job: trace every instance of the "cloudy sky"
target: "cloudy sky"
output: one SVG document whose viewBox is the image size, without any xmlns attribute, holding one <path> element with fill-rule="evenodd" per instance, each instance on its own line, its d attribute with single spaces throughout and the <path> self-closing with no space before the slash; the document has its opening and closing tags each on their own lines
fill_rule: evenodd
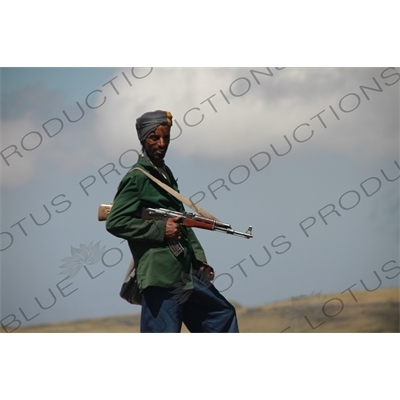
<svg viewBox="0 0 400 400">
<path fill-rule="evenodd" d="M 343 303 L 354 301 L 349 290 L 368 290 L 399 285 L 399 258 L 398 201 L 400 176 L 399 143 L 399 68 L 308 68 L 250 67 L 246 68 L 1 68 L 1 322 L 6 331 L 33 324 L 139 312 L 140 308 L 126 303 L 117 295 L 130 258 L 127 245 L 106 232 L 103 223 L 96 220 L 99 203 L 111 201 L 120 180 L 134 162 L 140 149 L 134 126 L 136 118 L 146 111 L 158 109 L 170 110 L 174 117 L 171 145 L 166 160 L 177 178 L 182 193 L 237 230 L 244 231 L 251 224 L 255 238 L 248 240 L 213 232 L 196 231 L 216 272 L 215 286 L 229 299 L 247 306 L 254 306 L 302 295 L 339 292 Z M 276 332 L 285 328 L 284 320 Z"/>
</svg>

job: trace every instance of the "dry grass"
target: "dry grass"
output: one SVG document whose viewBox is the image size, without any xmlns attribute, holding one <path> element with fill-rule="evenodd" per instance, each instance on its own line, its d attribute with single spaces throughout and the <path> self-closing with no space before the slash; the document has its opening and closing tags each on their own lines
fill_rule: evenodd
<svg viewBox="0 0 400 400">
<path fill-rule="evenodd" d="M 391 288 L 370 292 L 364 291 L 354 292 L 355 300 L 348 291 L 343 294 L 321 295 L 297 298 L 253 308 L 245 308 L 235 304 L 241 332 L 253 333 L 302 332 L 356 333 L 365 332 L 399 332 L 399 288 Z M 21 333 L 31 332 L 44 333 L 134 333 L 139 331 L 140 316 L 137 314 L 125 316 L 111 317 L 21 328 L 15 331 Z M 188 332 L 184 326 L 181 332 Z"/>
</svg>

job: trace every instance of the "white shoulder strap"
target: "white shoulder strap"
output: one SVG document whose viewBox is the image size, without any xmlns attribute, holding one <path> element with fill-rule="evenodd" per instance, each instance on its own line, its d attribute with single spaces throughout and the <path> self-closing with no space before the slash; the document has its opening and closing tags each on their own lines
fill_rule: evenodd
<svg viewBox="0 0 400 400">
<path fill-rule="evenodd" d="M 190 200 L 156 178 L 143 169 L 137 167 L 135 168 L 130 169 L 133 170 L 138 170 L 140 171 L 150 179 L 156 183 L 165 190 L 183 203 L 202 216 L 206 218 L 209 218 L 214 220 L 219 221 L 218 219 L 208 212 L 195 204 Z"/>
</svg>

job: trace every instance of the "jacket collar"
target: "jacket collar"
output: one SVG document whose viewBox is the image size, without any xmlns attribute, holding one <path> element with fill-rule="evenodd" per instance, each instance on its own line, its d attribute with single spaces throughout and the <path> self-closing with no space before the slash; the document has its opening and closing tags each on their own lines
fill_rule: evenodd
<svg viewBox="0 0 400 400">
<path fill-rule="evenodd" d="M 146 170 L 154 175 L 159 179 L 170 186 L 175 188 L 177 184 L 175 179 L 171 171 L 168 167 L 168 166 L 164 164 L 165 166 L 166 174 L 168 174 L 169 179 L 167 179 L 153 163 L 145 155 L 144 157 L 143 152 L 139 157 L 138 162 L 141 166 L 145 167 Z"/>
</svg>

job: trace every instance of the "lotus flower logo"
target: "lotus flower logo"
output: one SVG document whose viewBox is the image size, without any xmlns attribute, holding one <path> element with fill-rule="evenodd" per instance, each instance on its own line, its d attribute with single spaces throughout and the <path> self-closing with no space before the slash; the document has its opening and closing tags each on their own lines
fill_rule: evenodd
<svg viewBox="0 0 400 400">
<path fill-rule="evenodd" d="M 93 244 L 93 241 L 87 245 L 82 244 L 77 248 L 71 246 L 71 256 L 65 258 L 60 261 L 65 263 L 58 268 L 64 269 L 59 273 L 66 275 L 70 278 L 74 276 L 79 272 L 81 268 L 86 266 L 91 265 L 98 263 L 101 259 L 105 251 L 105 246 L 100 248 L 100 241 L 95 244 Z"/>
</svg>

